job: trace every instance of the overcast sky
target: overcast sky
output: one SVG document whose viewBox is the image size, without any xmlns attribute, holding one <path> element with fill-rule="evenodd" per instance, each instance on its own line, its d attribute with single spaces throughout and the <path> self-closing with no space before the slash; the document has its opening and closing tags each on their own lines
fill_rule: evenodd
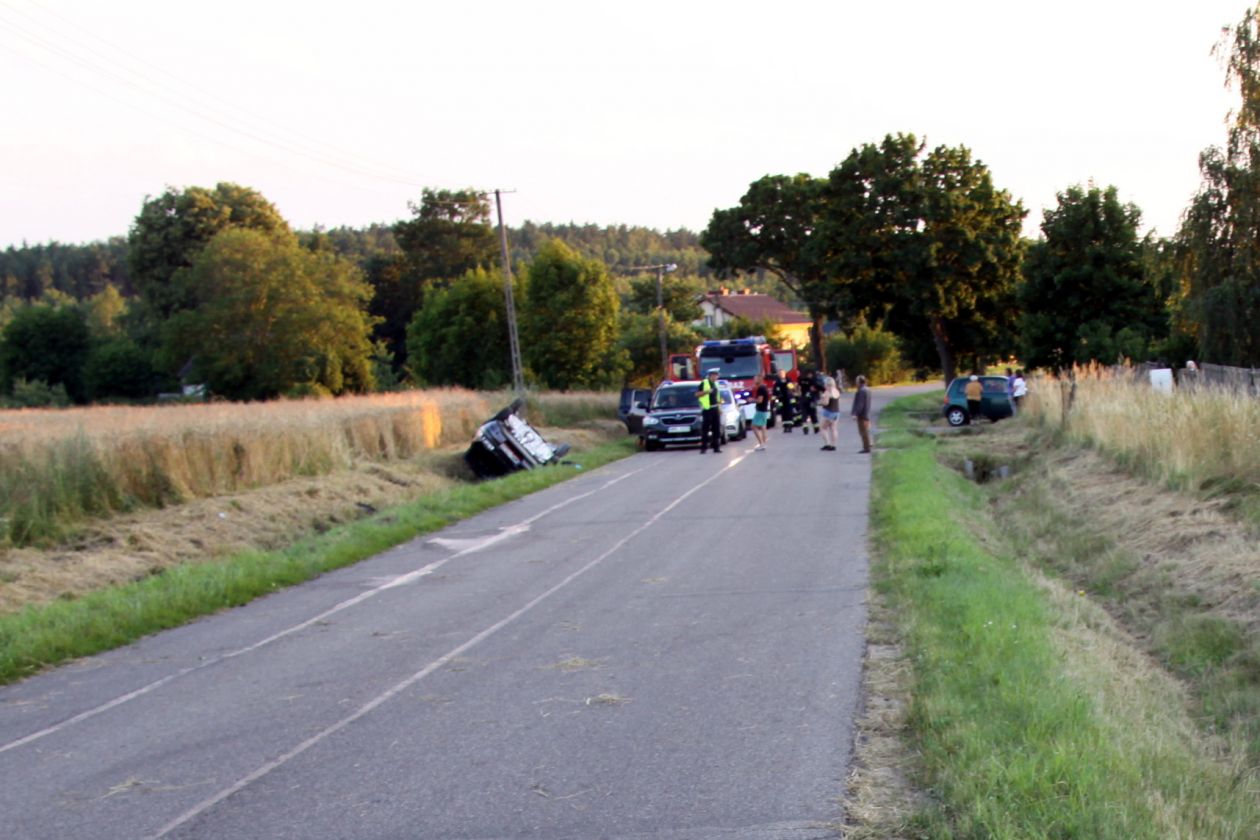
<svg viewBox="0 0 1260 840">
<path fill-rule="evenodd" d="M 966 145 L 1029 211 L 1026 231 L 1037 234 L 1042 211 L 1072 184 L 1115 185 L 1160 235 L 1171 235 L 1199 182 L 1197 154 L 1224 139 L 1226 114 L 1236 101 L 1210 48 L 1249 8 L 1238 0 L 1058 0 L 955 0 L 742 2 L 550 0 L 502 2 L 220 0 L 205 4 L 152 0 L 0 0 L 0 247 L 23 242 L 85 242 L 125 233 L 145 198 L 167 188 L 231 181 L 260 190 L 295 227 L 361 225 L 402 219 L 423 187 L 505 189 L 505 219 L 703 229 L 714 208 L 734 205 L 750 182 L 766 174 L 826 174 L 856 146 L 907 131 L 938 145 Z"/>
</svg>

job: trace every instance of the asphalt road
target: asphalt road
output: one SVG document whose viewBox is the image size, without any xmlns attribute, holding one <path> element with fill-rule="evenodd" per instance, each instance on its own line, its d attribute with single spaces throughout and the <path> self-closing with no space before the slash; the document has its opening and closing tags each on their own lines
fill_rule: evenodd
<svg viewBox="0 0 1260 840">
<path fill-rule="evenodd" d="M 772 430 L 768 451 L 752 452 L 752 437 L 715 455 L 691 449 L 639 454 L 298 587 L 0 690 L 0 837 L 66 840 L 118 838 L 626 838 L 800 840 L 834 837 L 849 763 L 864 643 L 869 462 L 847 417 L 838 452 L 821 452 L 819 437 Z M 876 406 L 909 389 L 876 391 Z"/>
</svg>

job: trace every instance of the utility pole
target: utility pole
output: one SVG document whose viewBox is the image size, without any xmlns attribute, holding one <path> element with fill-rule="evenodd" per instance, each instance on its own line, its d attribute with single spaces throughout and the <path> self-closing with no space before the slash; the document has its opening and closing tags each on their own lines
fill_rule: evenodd
<svg viewBox="0 0 1260 840">
<path fill-rule="evenodd" d="M 498 220 L 498 228 L 505 287 L 505 297 L 514 390 L 518 396 L 523 397 L 525 392 L 516 318 L 509 252 L 503 218 L 500 189 L 494 190 Z"/>
</svg>

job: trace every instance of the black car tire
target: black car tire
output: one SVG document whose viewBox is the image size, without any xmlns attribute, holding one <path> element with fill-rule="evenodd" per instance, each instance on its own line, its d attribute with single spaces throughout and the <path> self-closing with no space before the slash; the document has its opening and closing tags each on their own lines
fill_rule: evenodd
<svg viewBox="0 0 1260 840">
<path fill-rule="evenodd" d="M 663 448 L 662 444 L 660 442 L 652 440 L 645 440 L 643 447 L 646 451 L 657 451 Z"/>
<path fill-rule="evenodd" d="M 952 406 L 946 410 L 945 415 L 946 419 L 950 426 L 958 427 L 969 424 L 970 419 L 967 411 L 957 406 Z"/>
</svg>

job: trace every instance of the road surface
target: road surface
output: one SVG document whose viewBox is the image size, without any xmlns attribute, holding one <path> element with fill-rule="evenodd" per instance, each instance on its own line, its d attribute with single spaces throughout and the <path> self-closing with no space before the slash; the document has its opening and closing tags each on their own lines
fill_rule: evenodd
<svg viewBox="0 0 1260 840">
<path fill-rule="evenodd" d="M 754 453 L 752 438 L 704 456 L 695 449 L 642 453 L 254 603 L 0 689 L 0 837 L 66 840 L 117 838 L 469 838 L 806 839 L 836 837 L 860 685 L 867 577 L 866 530 L 870 462 L 846 418 L 838 452 L 822 452 L 820 437 L 772 430 L 768 450 Z M 910 389 L 876 391 L 876 406 Z"/>
</svg>

